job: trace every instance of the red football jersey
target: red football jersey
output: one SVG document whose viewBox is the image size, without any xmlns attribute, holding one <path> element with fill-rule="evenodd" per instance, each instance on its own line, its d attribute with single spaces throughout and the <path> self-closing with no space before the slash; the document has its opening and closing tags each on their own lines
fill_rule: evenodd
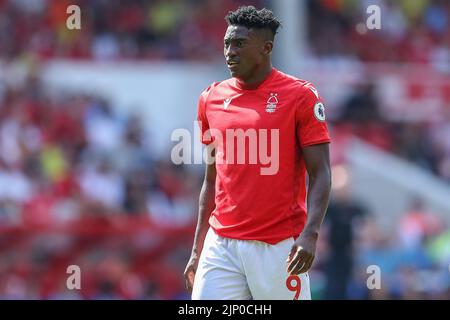
<svg viewBox="0 0 450 320">
<path fill-rule="evenodd" d="M 257 88 L 247 89 L 235 78 L 213 84 L 200 95 L 198 106 L 198 120 L 201 127 L 203 144 L 216 142 L 216 185 L 215 208 L 209 220 L 210 225 L 220 236 L 237 239 L 262 241 L 273 244 L 290 237 L 297 237 L 302 231 L 306 221 L 306 171 L 301 147 L 330 142 L 324 111 L 324 106 L 318 93 L 311 83 L 285 74 L 273 68 L 272 72 Z"/>
</svg>

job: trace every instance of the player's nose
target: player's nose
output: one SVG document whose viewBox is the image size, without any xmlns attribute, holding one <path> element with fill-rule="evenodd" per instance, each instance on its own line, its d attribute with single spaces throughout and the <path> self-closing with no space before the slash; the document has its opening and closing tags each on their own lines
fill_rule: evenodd
<svg viewBox="0 0 450 320">
<path fill-rule="evenodd" d="M 237 56 L 237 52 L 236 47 L 230 45 L 229 47 L 225 49 L 225 57 L 226 57 L 228 61 L 229 59 Z"/>
</svg>

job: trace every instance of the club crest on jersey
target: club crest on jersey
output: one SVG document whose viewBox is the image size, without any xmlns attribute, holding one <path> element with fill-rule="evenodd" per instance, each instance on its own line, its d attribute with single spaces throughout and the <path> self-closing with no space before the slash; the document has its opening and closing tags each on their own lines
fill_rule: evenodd
<svg viewBox="0 0 450 320">
<path fill-rule="evenodd" d="M 266 112 L 271 113 L 275 112 L 278 103 L 277 94 L 275 93 L 270 93 L 270 96 L 267 101 L 266 108 Z"/>
</svg>

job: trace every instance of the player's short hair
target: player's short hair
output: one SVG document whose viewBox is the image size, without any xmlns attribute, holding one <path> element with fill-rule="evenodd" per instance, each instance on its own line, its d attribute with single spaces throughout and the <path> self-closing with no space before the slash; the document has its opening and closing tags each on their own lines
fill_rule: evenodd
<svg viewBox="0 0 450 320">
<path fill-rule="evenodd" d="M 242 6 L 235 10 L 236 11 L 231 11 L 226 15 L 225 19 L 229 26 L 244 26 L 250 29 L 254 28 L 264 30 L 262 29 L 266 29 L 271 31 L 272 39 L 273 40 L 278 29 L 281 25 L 281 22 L 276 18 L 271 10 L 265 8 L 258 10 L 253 6 Z"/>
</svg>

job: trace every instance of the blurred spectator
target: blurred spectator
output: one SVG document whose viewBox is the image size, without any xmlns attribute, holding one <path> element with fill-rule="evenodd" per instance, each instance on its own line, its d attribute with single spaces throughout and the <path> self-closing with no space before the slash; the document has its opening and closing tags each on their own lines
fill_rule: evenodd
<svg viewBox="0 0 450 320">
<path fill-rule="evenodd" d="M 416 197 L 411 202 L 411 207 L 400 219 L 398 227 L 400 232 L 398 232 L 400 243 L 407 249 L 414 249 L 423 246 L 427 240 L 439 234 L 443 231 L 443 221 L 440 220 L 439 217 L 426 210 L 420 198 Z"/>
<path fill-rule="evenodd" d="M 325 224 L 328 231 L 327 235 L 329 252 L 327 256 L 324 268 L 327 280 L 324 299 L 348 299 L 348 287 L 353 274 L 355 251 L 354 244 L 355 228 L 359 227 L 358 221 L 364 218 L 368 213 L 366 209 L 352 198 L 349 190 L 344 187 L 339 190 L 335 190 L 326 215 Z"/>
<path fill-rule="evenodd" d="M 124 200 L 124 183 L 123 179 L 118 172 L 113 171 L 108 161 L 104 160 L 93 167 L 89 167 L 81 174 L 80 181 L 81 189 L 85 196 L 91 200 L 98 202 L 109 210 L 113 210 L 117 208 L 120 208 Z"/>
<path fill-rule="evenodd" d="M 340 121 L 343 122 L 349 121 L 350 122 L 361 123 L 361 125 L 365 125 L 369 122 L 378 122 L 382 120 L 379 113 L 380 108 L 378 99 L 375 92 L 375 87 L 373 82 L 369 81 L 368 82 L 361 84 L 360 87 L 356 89 L 354 94 L 344 103 L 343 110 L 340 116 Z"/>
</svg>

